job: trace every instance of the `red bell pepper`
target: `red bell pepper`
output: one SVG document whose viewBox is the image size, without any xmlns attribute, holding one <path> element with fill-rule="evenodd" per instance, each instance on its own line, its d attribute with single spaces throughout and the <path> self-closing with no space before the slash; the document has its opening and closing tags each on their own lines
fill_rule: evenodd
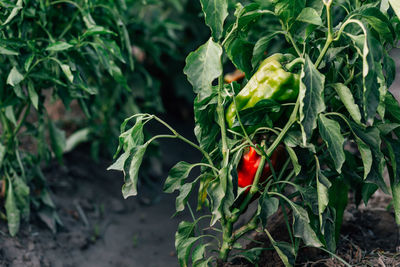
<svg viewBox="0 0 400 267">
<path fill-rule="evenodd" d="M 249 147 L 248 151 L 244 152 L 244 153 L 240 162 L 237 169 L 238 175 L 238 186 L 242 188 L 247 187 L 246 192 L 248 192 L 253 182 L 259 165 L 261 160 L 261 156 L 257 154 L 257 153 L 253 147 Z M 272 154 L 270 158 L 270 163 L 271 161 L 273 167 L 276 172 L 278 171 L 277 169 L 281 166 L 285 158 L 285 151 L 283 146 L 278 146 Z M 272 173 L 269 163 L 265 163 L 259 182 L 260 183 L 264 183 Z"/>
</svg>

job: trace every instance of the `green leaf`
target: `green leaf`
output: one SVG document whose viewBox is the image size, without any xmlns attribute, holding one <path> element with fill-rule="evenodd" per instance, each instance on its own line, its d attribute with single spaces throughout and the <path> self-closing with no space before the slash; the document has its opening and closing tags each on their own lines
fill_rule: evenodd
<svg viewBox="0 0 400 267">
<path fill-rule="evenodd" d="M 319 247 L 323 246 L 322 245 L 313 229 L 312 229 L 310 225 L 310 221 L 306 210 L 302 207 L 296 204 L 292 203 L 291 204 L 293 212 L 293 225 L 294 235 L 299 238 L 302 238 L 306 246 Z"/>
<path fill-rule="evenodd" d="M 186 59 L 186 65 L 183 72 L 187 75 L 189 81 L 192 85 L 195 93 L 198 93 L 202 91 L 211 92 L 212 90 L 212 81 L 214 80 L 222 74 L 222 68 L 221 61 L 222 49 L 220 45 L 216 43 L 210 38 L 205 44 L 201 46 L 195 51 L 190 53 Z"/>
<path fill-rule="evenodd" d="M 67 50 L 72 47 L 74 46 L 66 42 L 61 41 L 57 41 L 57 42 L 51 44 L 45 49 L 48 51 L 53 51 L 57 52 Z"/>
<path fill-rule="evenodd" d="M 247 129 L 247 133 L 250 134 L 252 129 L 259 127 L 273 127 L 273 123 L 271 118 L 272 116 L 279 117 L 275 114 L 280 114 L 281 107 L 279 103 L 278 103 L 273 100 L 268 99 L 264 99 L 256 103 L 254 107 L 244 109 L 239 112 L 239 116 L 242 123 Z M 240 127 L 239 121 L 236 116 L 233 124 L 232 128 Z"/>
<path fill-rule="evenodd" d="M 400 127 L 400 124 L 398 123 L 392 123 L 386 122 L 388 123 L 384 123 L 376 124 L 377 128 L 378 128 L 382 135 L 386 135 L 390 134 L 396 130 L 396 129 Z"/>
<path fill-rule="evenodd" d="M 325 76 L 320 73 L 319 72 L 311 61 L 308 55 L 306 55 L 305 62 L 302 70 L 299 96 L 300 100 L 300 117 L 301 125 L 303 132 L 303 144 L 305 145 L 308 138 L 310 138 L 317 124 L 317 115 L 325 110 L 325 105 L 323 97 L 324 86 L 325 80 Z"/>
<path fill-rule="evenodd" d="M 217 103 L 217 95 L 215 91 L 212 91 L 205 94 L 198 94 L 194 101 L 194 105 L 195 127 L 194 132 L 199 143 L 201 148 L 208 152 L 215 148 L 214 147 L 220 131 L 219 125 L 215 122 L 215 118 Z"/>
<path fill-rule="evenodd" d="M 109 67 L 108 71 L 110 74 L 114 79 L 117 82 L 129 91 L 130 91 L 130 89 L 127 83 L 127 82 L 126 78 L 122 72 L 121 68 L 112 60 L 109 63 Z M 95 94 L 97 93 L 88 91 L 88 93 Z"/>
<path fill-rule="evenodd" d="M 363 163 L 364 171 L 364 179 L 366 179 L 371 169 L 373 160 L 372 159 L 372 153 L 368 145 L 363 141 L 359 138 L 356 137 L 355 139 L 358 146 Z"/>
<path fill-rule="evenodd" d="M 360 14 L 365 21 L 367 21 L 370 26 L 382 37 L 386 40 L 392 44 L 395 36 L 395 31 L 392 24 L 389 20 L 378 8 L 374 7 L 366 7 L 368 8 L 361 9 Z"/>
<path fill-rule="evenodd" d="M 387 12 L 390 6 L 389 4 L 389 0 L 382 0 L 380 6 L 380 11 L 383 13 L 387 14 Z"/>
<path fill-rule="evenodd" d="M 247 74 L 247 75 L 251 73 L 252 69 L 251 58 L 252 58 L 253 50 L 254 45 L 251 43 L 243 39 L 239 38 L 235 38 L 225 43 L 226 52 L 229 58 L 236 67 L 237 69 L 241 70 Z"/>
<path fill-rule="evenodd" d="M 19 55 L 19 52 L 15 51 L 12 50 L 4 47 L 0 46 L 0 54 L 9 55 L 15 55 L 15 56 Z"/>
<path fill-rule="evenodd" d="M 329 206 L 328 206 L 323 214 L 322 219 L 321 232 L 323 235 L 324 243 L 327 249 L 333 253 L 335 253 L 336 252 L 337 242 L 335 235 L 335 230 L 336 232 L 335 225 L 335 215 L 336 213 L 334 209 Z"/>
<path fill-rule="evenodd" d="M 267 48 L 269 44 L 279 33 L 280 32 L 275 32 L 268 34 L 259 39 L 254 46 L 253 51 L 251 63 L 252 63 L 252 67 L 255 68 L 263 58 Z"/>
<path fill-rule="evenodd" d="M 261 222 L 262 226 L 265 228 L 267 223 L 267 219 L 277 211 L 279 206 L 279 201 L 278 199 L 273 197 L 269 197 L 267 192 L 266 189 L 262 196 L 259 200 L 258 212 Z"/>
<path fill-rule="evenodd" d="M 24 76 L 18 71 L 16 67 L 13 67 L 10 72 L 7 79 L 7 84 L 8 84 L 14 87 L 15 86 L 19 84 L 23 79 L 24 81 Z"/>
<path fill-rule="evenodd" d="M 275 250 L 285 266 L 286 267 L 293 267 L 295 263 L 296 258 L 296 254 L 294 246 L 286 242 L 276 242 L 268 231 L 269 230 L 264 230 L 267 235 L 269 239 Z"/>
<path fill-rule="evenodd" d="M 212 244 L 209 243 L 205 243 L 207 244 L 200 244 L 196 246 L 193 250 L 192 255 L 192 262 L 194 267 L 198 266 L 202 266 L 197 263 L 200 263 L 203 259 L 204 261 L 205 256 L 206 248 Z M 209 265 L 203 265 L 206 267 Z"/>
<path fill-rule="evenodd" d="M 60 66 L 62 70 L 70 82 L 72 83 L 74 79 L 74 77 L 72 73 L 69 65 L 67 64 L 61 64 Z"/>
<path fill-rule="evenodd" d="M 22 0 L 18 0 L 15 6 L 12 10 L 10 14 L 8 15 L 7 19 L 3 22 L 3 26 L 9 23 L 19 12 L 22 8 L 22 4 L 23 2 Z"/>
<path fill-rule="evenodd" d="M 323 218 L 322 216 L 329 202 L 329 193 L 328 191 L 331 186 L 330 182 L 322 172 L 319 168 L 317 171 L 316 182 L 317 187 L 318 203 L 318 210 L 319 218 L 320 222 L 321 232 L 324 233 L 323 228 Z"/>
<path fill-rule="evenodd" d="M 27 73 L 29 71 L 29 67 L 30 68 L 35 57 L 35 54 L 31 54 L 25 61 L 24 65 L 24 69 Z"/>
<path fill-rule="evenodd" d="M 379 76 L 382 72 L 382 67 L 381 62 L 383 58 L 382 46 L 379 41 L 374 38 L 360 21 L 355 20 L 364 31 L 364 35 L 355 36 L 351 35 L 348 36 L 354 40 L 354 46 L 362 57 L 363 63 L 363 69 L 362 73 L 363 77 L 363 111 L 366 122 L 368 125 L 372 125 L 380 102 L 381 102 L 381 89 L 383 81 L 379 81 Z"/>
<path fill-rule="evenodd" d="M 385 117 L 390 119 L 391 121 L 395 122 L 400 123 L 400 106 L 398 102 L 394 96 L 389 92 L 388 91 L 385 97 L 385 102 L 386 110 Z"/>
<path fill-rule="evenodd" d="M 193 189 L 195 184 L 195 182 L 191 183 L 188 183 L 184 184 L 179 188 L 180 192 L 177 198 L 176 199 L 176 212 L 180 212 L 183 211 L 187 202 L 189 195 Z"/>
<path fill-rule="evenodd" d="M 125 162 L 127 161 L 130 155 L 130 151 L 128 151 L 121 154 L 118 158 L 112 165 L 107 168 L 107 170 L 112 170 L 123 171 L 124 169 Z"/>
<path fill-rule="evenodd" d="M 17 206 L 13 188 L 13 183 L 12 185 L 11 179 L 8 179 L 7 187 L 8 187 L 5 203 L 6 214 L 7 216 L 8 227 L 10 235 L 14 237 L 17 233 L 19 229 L 20 223 L 20 212 Z"/>
<path fill-rule="evenodd" d="M 285 146 L 288 153 L 292 163 L 296 176 L 299 175 L 299 174 L 301 170 L 301 166 L 298 161 L 298 158 L 293 148 L 287 145 Z"/>
<path fill-rule="evenodd" d="M 64 149 L 64 153 L 70 152 L 80 144 L 86 142 L 88 142 L 90 139 L 90 135 L 91 131 L 89 127 L 87 127 L 79 130 L 70 135 L 66 140 L 66 145 Z"/>
<path fill-rule="evenodd" d="M 375 183 L 371 183 L 367 182 L 362 185 L 362 190 L 361 195 L 362 193 L 362 199 L 365 205 L 367 205 L 369 200 L 374 193 L 379 189 L 379 185 L 378 187 Z"/>
<path fill-rule="evenodd" d="M 368 43 L 370 50 L 370 52 L 367 57 L 369 66 L 368 75 L 364 79 L 364 99 L 364 104 L 368 108 L 364 108 L 367 120 L 372 123 L 376 115 L 376 111 L 382 117 L 384 117 L 385 109 L 384 102 L 386 93 L 388 89 L 386 83 L 385 78 L 383 73 L 382 60 L 384 57 L 383 51 L 384 49 L 381 43 L 370 34 L 368 36 Z"/>
<path fill-rule="evenodd" d="M 109 30 L 101 26 L 96 26 L 98 25 L 94 26 L 93 26 L 87 29 L 83 35 L 81 37 L 82 39 L 86 38 L 90 36 L 104 34 L 110 34 L 116 36 L 118 35 L 112 31 Z"/>
<path fill-rule="evenodd" d="M 126 199 L 130 196 L 134 196 L 137 195 L 137 185 L 139 169 L 143 159 L 145 152 L 147 148 L 147 144 L 137 146 L 130 151 L 130 154 L 124 164 L 124 169 L 125 183 L 122 188 L 123 197 Z"/>
<path fill-rule="evenodd" d="M 345 159 L 344 149 L 343 148 L 345 140 L 340 131 L 340 124 L 333 120 L 329 119 L 324 115 L 320 113 L 318 121 L 319 129 L 322 138 L 325 142 L 328 150 L 335 165 L 336 171 L 341 174 L 341 169 Z"/>
<path fill-rule="evenodd" d="M 393 201 L 393 207 L 394 207 L 396 223 L 400 226 L 400 141 L 390 138 L 385 139 L 385 143 L 388 149 L 389 153 L 390 164 L 388 164 L 388 171 L 390 179 L 391 190 Z"/>
<path fill-rule="evenodd" d="M 379 129 L 376 127 L 372 127 L 362 128 L 356 124 L 350 121 L 350 124 L 354 134 L 357 136 L 356 140 L 357 142 L 357 138 L 361 139 L 370 149 L 372 154 L 372 165 L 369 173 L 365 179 L 367 183 L 372 183 L 378 185 L 385 193 L 389 193 L 387 186 L 383 178 L 384 166 L 384 157 L 381 151 L 381 138 Z"/>
<path fill-rule="evenodd" d="M 359 124 L 361 124 L 361 114 L 360 110 L 358 106 L 355 102 L 353 95 L 350 90 L 347 86 L 341 83 L 336 83 L 331 85 L 335 90 L 339 96 L 344 105 L 348 111 L 353 120 Z"/>
<path fill-rule="evenodd" d="M 271 242 L 278 255 L 286 267 L 290 267 L 294 266 L 296 257 L 296 253 L 294 247 L 290 244 L 286 242 L 277 242 L 273 241 L 275 242 Z"/>
<path fill-rule="evenodd" d="M 301 13 L 298 16 L 296 20 L 319 26 L 323 26 L 322 20 L 320 16 L 316 10 L 312 8 L 308 7 L 302 9 Z"/>
<path fill-rule="evenodd" d="M 392 191 L 393 205 L 395 213 L 395 217 L 397 225 L 399 226 L 400 224 L 400 183 L 393 183 L 391 186 Z"/>
<path fill-rule="evenodd" d="M 190 222 L 182 221 L 179 225 L 177 231 L 175 235 L 175 245 L 179 262 L 181 267 L 187 267 L 188 265 L 189 256 L 191 249 L 194 244 L 201 237 L 194 237 L 194 232 L 196 224 L 196 222 Z"/>
<path fill-rule="evenodd" d="M 285 137 L 284 141 L 285 145 L 293 148 L 298 146 L 302 148 L 308 149 L 311 152 L 315 154 L 316 152 L 316 150 L 314 144 L 310 143 L 305 144 L 307 145 L 303 145 L 302 138 L 302 132 L 298 130 L 291 130 L 293 131 L 289 131 Z"/>
<path fill-rule="evenodd" d="M 3 163 L 4 158 L 6 153 L 6 147 L 0 143 L 0 169 Z"/>
<path fill-rule="evenodd" d="M 223 25 L 225 20 L 228 15 L 228 4 L 227 0 L 200 0 L 201 5 L 205 16 L 205 20 L 206 24 L 210 27 L 214 40 L 218 41 L 221 37 L 223 30 Z"/>
<path fill-rule="evenodd" d="M 286 25 L 290 25 L 293 21 L 298 15 L 305 7 L 305 0 L 274 0 L 273 2 L 275 6 L 275 12 L 283 21 Z"/>
<path fill-rule="evenodd" d="M 137 116 L 136 119 L 135 125 L 129 129 L 130 130 L 125 131 L 126 124 L 132 119 L 130 118 L 126 119 L 121 125 L 121 134 L 119 137 L 119 145 L 115 154 L 114 157 L 120 152 L 122 148 L 126 151 L 130 151 L 135 147 L 144 143 L 144 134 L 143 129 L 144 125 L 143 120 L 143 116 Z"/>
<path fill-rule="evenodd" d="M 165 182 L 163 190 L 167 193 L 171 193 L 180 188 L 189 175 L 191 171 L 195 165 L 187 163 L 188 162 L 181 161 L 176 164 L 169 172 L 169 174 Z"/>
<path fill-rule="evenodd" d="M 335 223 L 335 238 L 336 242 L 338 242 L 340 235 L 340 230 L 342 225 L 344 212 L 347 206 L 348 202 L 348 197 L 349 187 L 344 181 L 343 177 L 338 177 L 332 181 L 332 185 L 329 189 L 329 206 L 334 208 L 336 212 L 336 216 L 334 221 Z"/>
<path fill-rule="evenodd" d="M 208 195 L 210 196 L 211 200 L 212 207 L 211 209 L 212 213 L 212 217 L 211 221 L 210 226 L 214 225 L 222 216 L 222 212 L 224 211 L 224 201 L 226 196 L 227 190 L 227 167 L 225 167 L 220 170 L 219 175 L 219 179 L 216 179 L 210 183 L 210 185 L 207 189 Z"/>
<path fill-rule="evenodd" d="M 32 103 L 36 110 L 38 110 L 39 101 L 39 97 L 34 87 L 34 85 L 32 81 L 30 79 L 28 82 L 28 91 L 29 97 Z"/>
<path fill-rule="evenodd" d="M 396 66 L 395 62 L 389 54 L 385 51 L 384 50 L 384 54 L 383 65 L 386 78 L 387 87 L 389 88 L 391 86 L 395 79 L 396 75 Z"/>
<path fill-rule="evenodd" d="M 253 265 L 257 264 L 257 263 L 259 260 L 260 256 L 262 253 L 264 249 L 265 248 L 259 247 L 255 247 L 253 248 L 242 250 L 242 251 L 237 253 L 237 255 L 242 257 L 244 258 Z"/>
<path fill-rule="evenodd" d="M 400 19 L 400 2 L 397 0 L 389 0 L 389 2 L 392 8 L 396 14 L 399 19 Z"/>
<path fill-rule="evenodd" d="M 15 198 L 16 199 L 17 207 L 20 212 L 20 217 L 26 220 L 30 219 L 29 218 L 30 212 L 30 189 L 21 177 L 17 176 L 14 176 L 12 180 Z"/>
<path fill-rule="evenodd" d="M 62 160 L 62 156 L 66 146 L 66 138 L 65 133 L 62 129 L 57 128 L 53 121 L 49 119 L 49 132 L 51 144 L 52 149 L 56 157 L 61 164 Z"/>
<path fill-rule="evenodd" d="M 8 120 L 15 126 L 17 125 L 17 121 L 14 113 L 13 106 L 7 106 L 5 109 L 5 115 Z"/>
</svg>

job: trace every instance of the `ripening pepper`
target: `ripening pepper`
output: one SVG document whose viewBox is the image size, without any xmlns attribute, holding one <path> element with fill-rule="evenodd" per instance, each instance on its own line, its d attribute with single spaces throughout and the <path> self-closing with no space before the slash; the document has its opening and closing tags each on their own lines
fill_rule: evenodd
<svg viewBox="0 0 400 267">
<path fill-rule="evenodd" d="M 281 103 L 296 101 L 299 91 L 299 82 L 300 78 L 298 74 L 292 73 L 285 70 L 281 62 L 287 61 L 290 56 L 277 53 L 265 59 L 260 65 L 260 66 L 256 72 L 250 79 L 246 85 L 235 98 L 236 106 L 238 111 L 254 107 L 259 101 L 266 99 L 270 99 Z M 232 128 L 236 116 L 235 105 L 232 101 L 226 112 L 226 120 L 230 128 Z"/>
<path fill-rule="evenodd" d="M 243 155 L 237 169 L 238 177 L 238 186 L 243 188 L 247 187 L 246 191 L 248 192 L 253 182 L 258 168 L 260 164 L 261 158 L 253 147 L 249 147 L 247 151 Z M 270 157 L 270 161 L 275 171 L 278 172 L 278 170 L 282 165 L 285 159 L 285 151 L 284 147 L 280 145 L 275 150 Z M 272 173 L 270 166 L 266 161 L 262 173 L 260 177 L 259 183 L 264 183 Z"/>
</svg>

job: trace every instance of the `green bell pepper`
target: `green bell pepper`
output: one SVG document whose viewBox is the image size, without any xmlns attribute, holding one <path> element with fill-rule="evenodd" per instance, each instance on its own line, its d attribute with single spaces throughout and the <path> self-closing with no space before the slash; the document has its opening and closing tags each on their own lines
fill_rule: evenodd
<svg viewBox="0 0 400 267">
<path fill-rule="evenodd" d="M 260 65 L 257 71 L 250 79 L 246 85 L 235 98 L 235 101 L 231 103 L 226 112 L 226 120 L 230 129 L 233 126 L 236 115 L 236 108 L 238 111 L 254 107 L 260 100 L 269 99 L 282 103 L 296 101 L 299 91 L 299 82 L 300 78 L 298 74 L 292 73 L 285 70 L 282 63 L 293 57 L 290 55 L 285 55 L 277 53 L 265 59 Z"/>
</svg>

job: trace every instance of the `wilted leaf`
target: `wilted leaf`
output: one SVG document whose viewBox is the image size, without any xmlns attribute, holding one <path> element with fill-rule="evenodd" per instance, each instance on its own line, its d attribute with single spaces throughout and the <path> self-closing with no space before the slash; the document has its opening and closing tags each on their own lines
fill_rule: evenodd
<svg viewBox="0 0 400 267">
<path fill-rule="evenodd" d="M 130 196 L 134 196 L 137 195 L 137 185 L 139 169 L 143 159 L 143 157 L 147 148 L 147 144 L 137 146 L 131 150 L 129 156 L 125 162 L 124 166 L 124 170 L 125 183 L 122 188 L 123 197 L 126 199 Z"/>
<path fill-rule="evenodd" d="M 190 53 L 186 59 L 186 65 L 183 72 L 187 75 L 189 81 L 193 86 L 194 92 L 197 93 L 204 91 L 208 92 L 212 91 L 212 81 L 218 77 L 222 74 L 222 68 L 221 61 L 222 49 L 220 45 L 216 43 L 210 38 L 205 44 L 201 46 L 195 51 Z"/>
<path fill-rule="evenodd" d="M 194 237 L 194 231 L 196 223 L 194 222 L 190 222 L 182 221 L 179 225 L 175 237 L 175 245 L 179 262 L 181 267 L 186 267 L 188 266 L 189 256 L 191 249 L 194 244 L 200 237 Z"/>
<path fill-rule="evenodd" d="M 176 164 L 169 172 L 169 174 L 165 182 L 163 190 L 167 193 L 171 193 L 180 188 L 189 175 L 191 171 L 195 165 L 187 163 L 188 162 L 181 161 Z"/>
</svg>

